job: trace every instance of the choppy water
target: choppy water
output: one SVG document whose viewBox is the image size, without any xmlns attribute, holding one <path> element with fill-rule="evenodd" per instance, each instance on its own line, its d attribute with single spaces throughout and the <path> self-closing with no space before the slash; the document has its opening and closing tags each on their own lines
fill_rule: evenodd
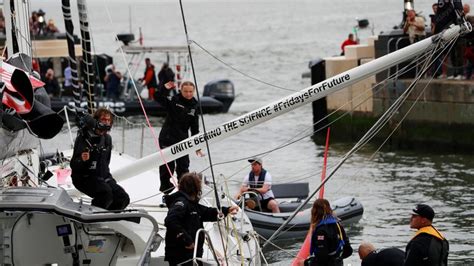
<svg viewBox="0 0 474 266">
<path fill-rule="evenodd" d="M 401 21 L 402 1 L 395 0 L 327 1 L 314 0 L 302 1 L 289 0 L 269 1 L 189 1 L 183 0 L 190 38 L 236 68 L 260 79 L 291 90 L 298 90 L 310 85 L 308 80 L 301 79 L 301 73 L 307 71 L 307 64 L 310 59 L 338 54 L 340 45 L 355 24 L 355 18 L 368 18 L 376 33 L 390 28 Z M 364 217 L 357 225 L 346 228 L 354 250 L 362 240 L 371 241 L 378 247 L 396 246 L 403 249 L 413 233 L 408 227 L 410 211 L 416 203 L 423 202 L 432 205 L 437 214 L 434 223 L 450 241 L 450 265 L 474 265 L 474 156 L 463 154 L 432 154 L 413 152 L 380 152 L 370 159 L 375 148 L 367 147 L 346 162 L 326 186 L 326 197 L 330 200 L 349 195 L 357 197 L 365 207 Z M 141 1 L 130 3 L 123 1 L 89 1 L 89 13 L 96 52 L 114 54 L 118 66 L 124 66 L 116 52 L 117 47 L 110 32 L 121 33 L 129 31 L 129 5 L 131 8 L 133 29 L 142 27 L 147 45 L 186 44 L 177 1 Z M 239 182 L 249 169 L 245 160 L 227 164 L 218 164 L 270 150 L 294 137 L 305 130 L 311 129 L 312 120 L 310 107 L 306 106 L 211 146 L 211 157 L 215 165 L 214 172 L 231 178 L 230 190 L 236 190 Z M 229 113 L 204 116 L 208 129 L 284 96 L 291 92 L 265 85 L 242 75 L 218 63 L 194 45 L 193 49 L 198 83 L 201 88 L 207 81 L 217 78 L 230 78 L 235 84 L 238 95 Z M 277 182 L 307 179 L 315 188 L 320 178 L 323 148 L 307 137 L 294 144 L 270 154 L 264 158 L 264 164 Z M 269 261 L 276 265 L 287 265 L 296 253 L 301 242 L 278 243 L 285 251 L 270 249 L 265 252 Z M 32 5 L 33 9 L 42 8 L 62 26 L 59 1 L 35 1 Z M 331 144 L 328 163 L 333 166 L 351 147 L 347 145 Z M 138 130 L 126 130 L 126 152 L 138 153 Z M 192 170 L 199 171 L 207 167 L 209 156 L 204 159 L 191 156 Z M 415 2 L 415 8 L 429 15 L 432 1 L 422 0 Z M 146 133 L 145 154 L 156 151 L 150 133 Z M 66 135 L 45 144 L 50 148 L 65 144 Z M 122 131 L 117 126 L 113 132 L 117 147 L 121 148 Z M 345 263 L 361 264 L 355 252 Z M 158 66 L 165 59 L 149 55 Z M 362 38 L 371 34 L 369 30 L 359 32 Z M 111 15 L 113 23 L 108 19 L 107 8 Z M 160 120 L 155 123 L 159 131 Z"/>
</svg>

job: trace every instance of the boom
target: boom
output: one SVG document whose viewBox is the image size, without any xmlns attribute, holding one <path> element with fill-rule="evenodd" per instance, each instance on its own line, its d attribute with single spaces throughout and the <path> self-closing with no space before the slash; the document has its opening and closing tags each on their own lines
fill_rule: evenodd
<svg viewBox="0 0 474 266">
<path fill-rule="evenodd" d="M 465 30 L 465 26 L 456 25 L 439 34 L 426 39 L 357 67 L 332 77 L 279 100 L 257 109 L 223 124 L 207 132 L 195 135 L 163 150 L 162 151 L 165 161 L 171 161 L 194 152 L 199 149 L 204 148 L 206 139 L 211 143 L 219 141 L 242 131 L 279 116 L 292 110 L 319 99 L 353 84 L 379 72 L 412 58 L 434 47 L 433 44 L 439 41 L 448 41 L 457 36 Z M 164 164 L 158 152 L 139 159 L 131 165 L 124 167 L 113 172 L 112 174 L 117 180 L 121 181 Z"/>
</svg>

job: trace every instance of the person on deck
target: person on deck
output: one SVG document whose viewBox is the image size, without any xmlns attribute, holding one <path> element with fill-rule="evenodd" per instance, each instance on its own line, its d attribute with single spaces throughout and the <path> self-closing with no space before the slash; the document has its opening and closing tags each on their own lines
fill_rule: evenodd
<svg viewBox="0 0 474 266">
<path fill-rule="evenodd" d="M 151 63 L 150 58 L 146 58 L 145 60 L 146 68 L 144 74 L 144 78 L 140 79 L 142 82 L 142 86 L 146 86 L 148 90 L 148 97 L 151 101 L 153 99 L 157 86 L 157 82 L 155 70 L 155 66 Z"/>
<path fill-rule="evenodd" d="M 120 82 L 122 78 L 122 74 L 118 71 L 116 71 L 115 66 L 112 64 L 106 67 L 106 76 L 104 77 L 104 81 L 106 85 L 106 91 L 107 97 L 112 99 L 117 100 L 120 98 Z"/>
<path fill-rule="evenodd" d="M 349 37 L 341 44 L 341 55 L 345 55 L 345 47 L 351 45 L 355 45 L 359 43 L 355 40 L 354 36 L 355 35 L 351 33 L 347 36 Z"/>
<path fill-rule="evenodd" d="M 407 17 L 404 26 L 403 31 L 404 29 L 404 33 L 408 34 L 410 43 L 413 43 L 418 41 L 424 38 L 426 34 L 425 31 L 425 21 L 423 17 L 417 16 L 415 10 L 407 10 Z"/>
<path fill-rule="evenodd" d="M 359 256 L 361 260 L 361 266 L 377 266 L 381 265 L 388 266 L 403 266 L 404 262 L 405 252 L 397 248 L 391 247 L 393 248 L 387 248 L 376 250 L 374 246 L 368 242 L 362 242 L 358 249 Z"/>
<path fill-rule="evenodd" d="M 82 119 L 84 126 L 79 130 L 78 135 L 75 141 L 73 155 L 70 164 L 72 171 L 71 177 L 74 185 L 78 190 L 92 198 L 92 205 L 109 210 L 121 210 L 126 208 L 130 201 L 129 196 L 122 187 L 118 185 L 110 173 L 109 164 L 110 164 L 112 145 L 112 138 L 108 133 L 113 123 L 112 112 L 104 108 L 99 108 L 91 118 L 87 113 L 83 115 Z"/>
<path fill-rule="evenodd" d="M 162 149 L 173 145 L 189 137 L 189 130 L 191 131 L 191 135 L 195 135 L 199 133 L 199 122 L 198 117 L 197 100 L 194 98 L 195 84 L 189 81 L 182 82 L 180 93 L 174 96 L 169 96 L 167 91 L 175 88 L 174 82 L 169 82 L 157 91 L 155 99 L 166 109 L 167 115 L 159 136 L 159 144 Z M 166 194 L 170 193 L 174 187 L 170 179 L 176 169 L 178 181 L 182 175 L 189 172 L 189 155 L 184 156 L 160 166 L 160 181 L 161 179 L 160 191 Z M 204 156 L 200 149 L 195 152 L 199 156 Z"/>
<path fill-rule="evenodd" d="M 334 215 L 329 203 L 326 199 L 317 199 L 313 204 L 311 211 L 311 224 L 312 232 L 310 250 L 310 257 L 305 261 L 305 265 L 332 266 L 343 266 L 343 259 L 349 257 L 353 251 L 348 238 L 342 226 Z"/>
<path fill-rule="evenodd" d="M 56 77 L 53 69 L 49 68 L 46 72 L 44 77 L 43 80 L 45 84 L 44 87 L 50 97 L 55 97 L 59 96 L 60 92 L 60 86 Z"/>
<path fill-rule="evenodd" d="M 404 266 L 443 266 L 447 265 L 449 249 L 449 244 L 445 237 L 431 224 L 435 215 L 434 210 L 429 206 L 425 204 L 418 204 L 413 211 L 410 221 L 410 228 L 418 229 L 415 235 L 406 246 L 406 252 Z"/>
<path fill-rule="evenodd" d="M 244 178 L 243 183 L 238 194 L 235 196 L 238 200 L 244 192 L 251 190 L 255 191 L 259 193 L 260 201 L 260 206 L 265 209 L 271 210 L 272 213 L 279 213 L 280 211 L 278 203 L 275 199 L 273 192 L 271 189 L 272 177 L 269 172 L 264 169 L 262 165 L 263 162 L 261 158 L 256 157 L 248 160 L 249 163 L 251 163 L 251 170 L 248 175 Z"/>
<path fill-rule="evenodd" d="M 179 181 L 179 188 L 178 192 L 165 196 L 165 201 L 168 208 L 168 214 L 165 220 L 166 231 L 165 242 L 165 261 L 168 261 L 170 265 L 194 265 L 192 259 L 195 246 L 197 244 L 197 257 L 201 258 L 203 254 L 204 235 L 200 234 L 198 242 L 199 243 L 195 243 L 196 232 L 203 227 L 203 222 L 207 222 L 217 221 L 218 215 L 227 216 L 228 213 L 235 214 L 238 210 L 238 206 L 222 207 L 222 213 L 217 209 L 204 206 L 199 203 L 202 192 L 202 183 L 200 175 L 193 173 L 186 173 Z"/>
<path fill-rule="evenodd" d="M 163 90 L 165 84 L 169 82 L 174 82 L 175 80 L 175 75 L 171 68 L 170 68 L 168 63 L 164 62 L 158 74 L 158 82 L 159 80 L 158 86 L 158 90 Z M 164 90 L 169 92 L 171 91 L 169 90 Z"/>
</svg>

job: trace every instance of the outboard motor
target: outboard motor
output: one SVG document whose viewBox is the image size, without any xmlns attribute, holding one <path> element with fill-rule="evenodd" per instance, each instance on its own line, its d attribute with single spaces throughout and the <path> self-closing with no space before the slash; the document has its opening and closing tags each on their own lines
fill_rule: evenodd
<svg viewBox="0 0 474 266">
<path fill-rule="evenodd" d="M 235 98 L 235 92 L 233 83 L 227 79 L 222 79 L 218 80 L 215 80 L 207 83 L 204 88 L 203 96 L 208 96 L 218 100 L 223 103 L 223 112 L 227 112 Z"/>
</svg>

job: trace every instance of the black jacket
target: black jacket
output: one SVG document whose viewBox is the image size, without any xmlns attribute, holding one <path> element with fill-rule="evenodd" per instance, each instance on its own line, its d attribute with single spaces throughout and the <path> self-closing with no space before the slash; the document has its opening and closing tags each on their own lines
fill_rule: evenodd
<svg viewBox="0 0 474 266">
<path fill-rule="evenodd" d="M 418 231 L 416 236 L 407 244 L 406 251 L 405 262 L 404 266 L 443 266 L 447 265 L 447 261 L 449 249 L 449 245 L 447 240 L 432 226 L 429 226 L 422 228 Z"/>
<path fill-rule="evenodd" d="M 388 266 L 403 266 L 404 262 L 405 252 L 397 248 L 385 248 L 371 253 L 366 256 L 361 262 L 361 266 L 377 266 L 381 265 Z"/>
<path fill-rule="evenodd" d="M 100 136 L 86 137 L 88 133 L 78 134 L 78 135 L 75 141 L 73 155 L 70 164 L 72 170 L 71 177 L 74 178 L 101 178 L 105 180 L 111 177 L 109 165 L 111 159 L 112 141 L 111 136 L 107 134 Z M 81 154 L 88 149 L 91 157 L 88 161 L 82 161 Z"/>
<path fill-rule="evenodd" d="M 312 235 L 310 253 L 315 258 L 311 260 L 310 265 L 327 266 L 333 266 L 342 265 L 342 259 L 350 256 L 353 251 L 348 238 L 342 226 L 338 223 L 334 217 L 327 217 L 318 224 Z"/>
<path fill-rule="evenodd" d="M 203 227 L 203 222 L 210 221 L 217 221 L 218 210 L 215 208 L 207 207 L 191 200 L 188 195 L 180 191 L 177 192 L 166 196 L 165 201 L 168 208 L 168 214 L 165 220 L 165 225 L 167 228 L 165 239 L 165 260 L 175 259 L 179 257 L 183 259 L 192 257 L 193 250 L 184 248 L 194 243 L 196 232 Z M 201 234 L 199 239 L 198 248 L 198 257 L 202 256 L 204 236 Z M 223 207 L 222 211 L 224 215 L 228 214 L 228 207 Z"/>
<path fill-rule="evenodd" d="M 164 89 L 160 89 L 156 95 L 156 99 L 161 105 L 165 107 L 167 111 L 167 115 L 159 136 L 160 144 L 166 147 L 179 142 L 189 137 L 188 131 L 191 130 L 191 135 L 199 134 L 199 125 L 197 103 L 195 97 L 189 100 L 183 97 L 180 92 L 178 95 L 170 97 L 166 97 Z"/>
</svg>

